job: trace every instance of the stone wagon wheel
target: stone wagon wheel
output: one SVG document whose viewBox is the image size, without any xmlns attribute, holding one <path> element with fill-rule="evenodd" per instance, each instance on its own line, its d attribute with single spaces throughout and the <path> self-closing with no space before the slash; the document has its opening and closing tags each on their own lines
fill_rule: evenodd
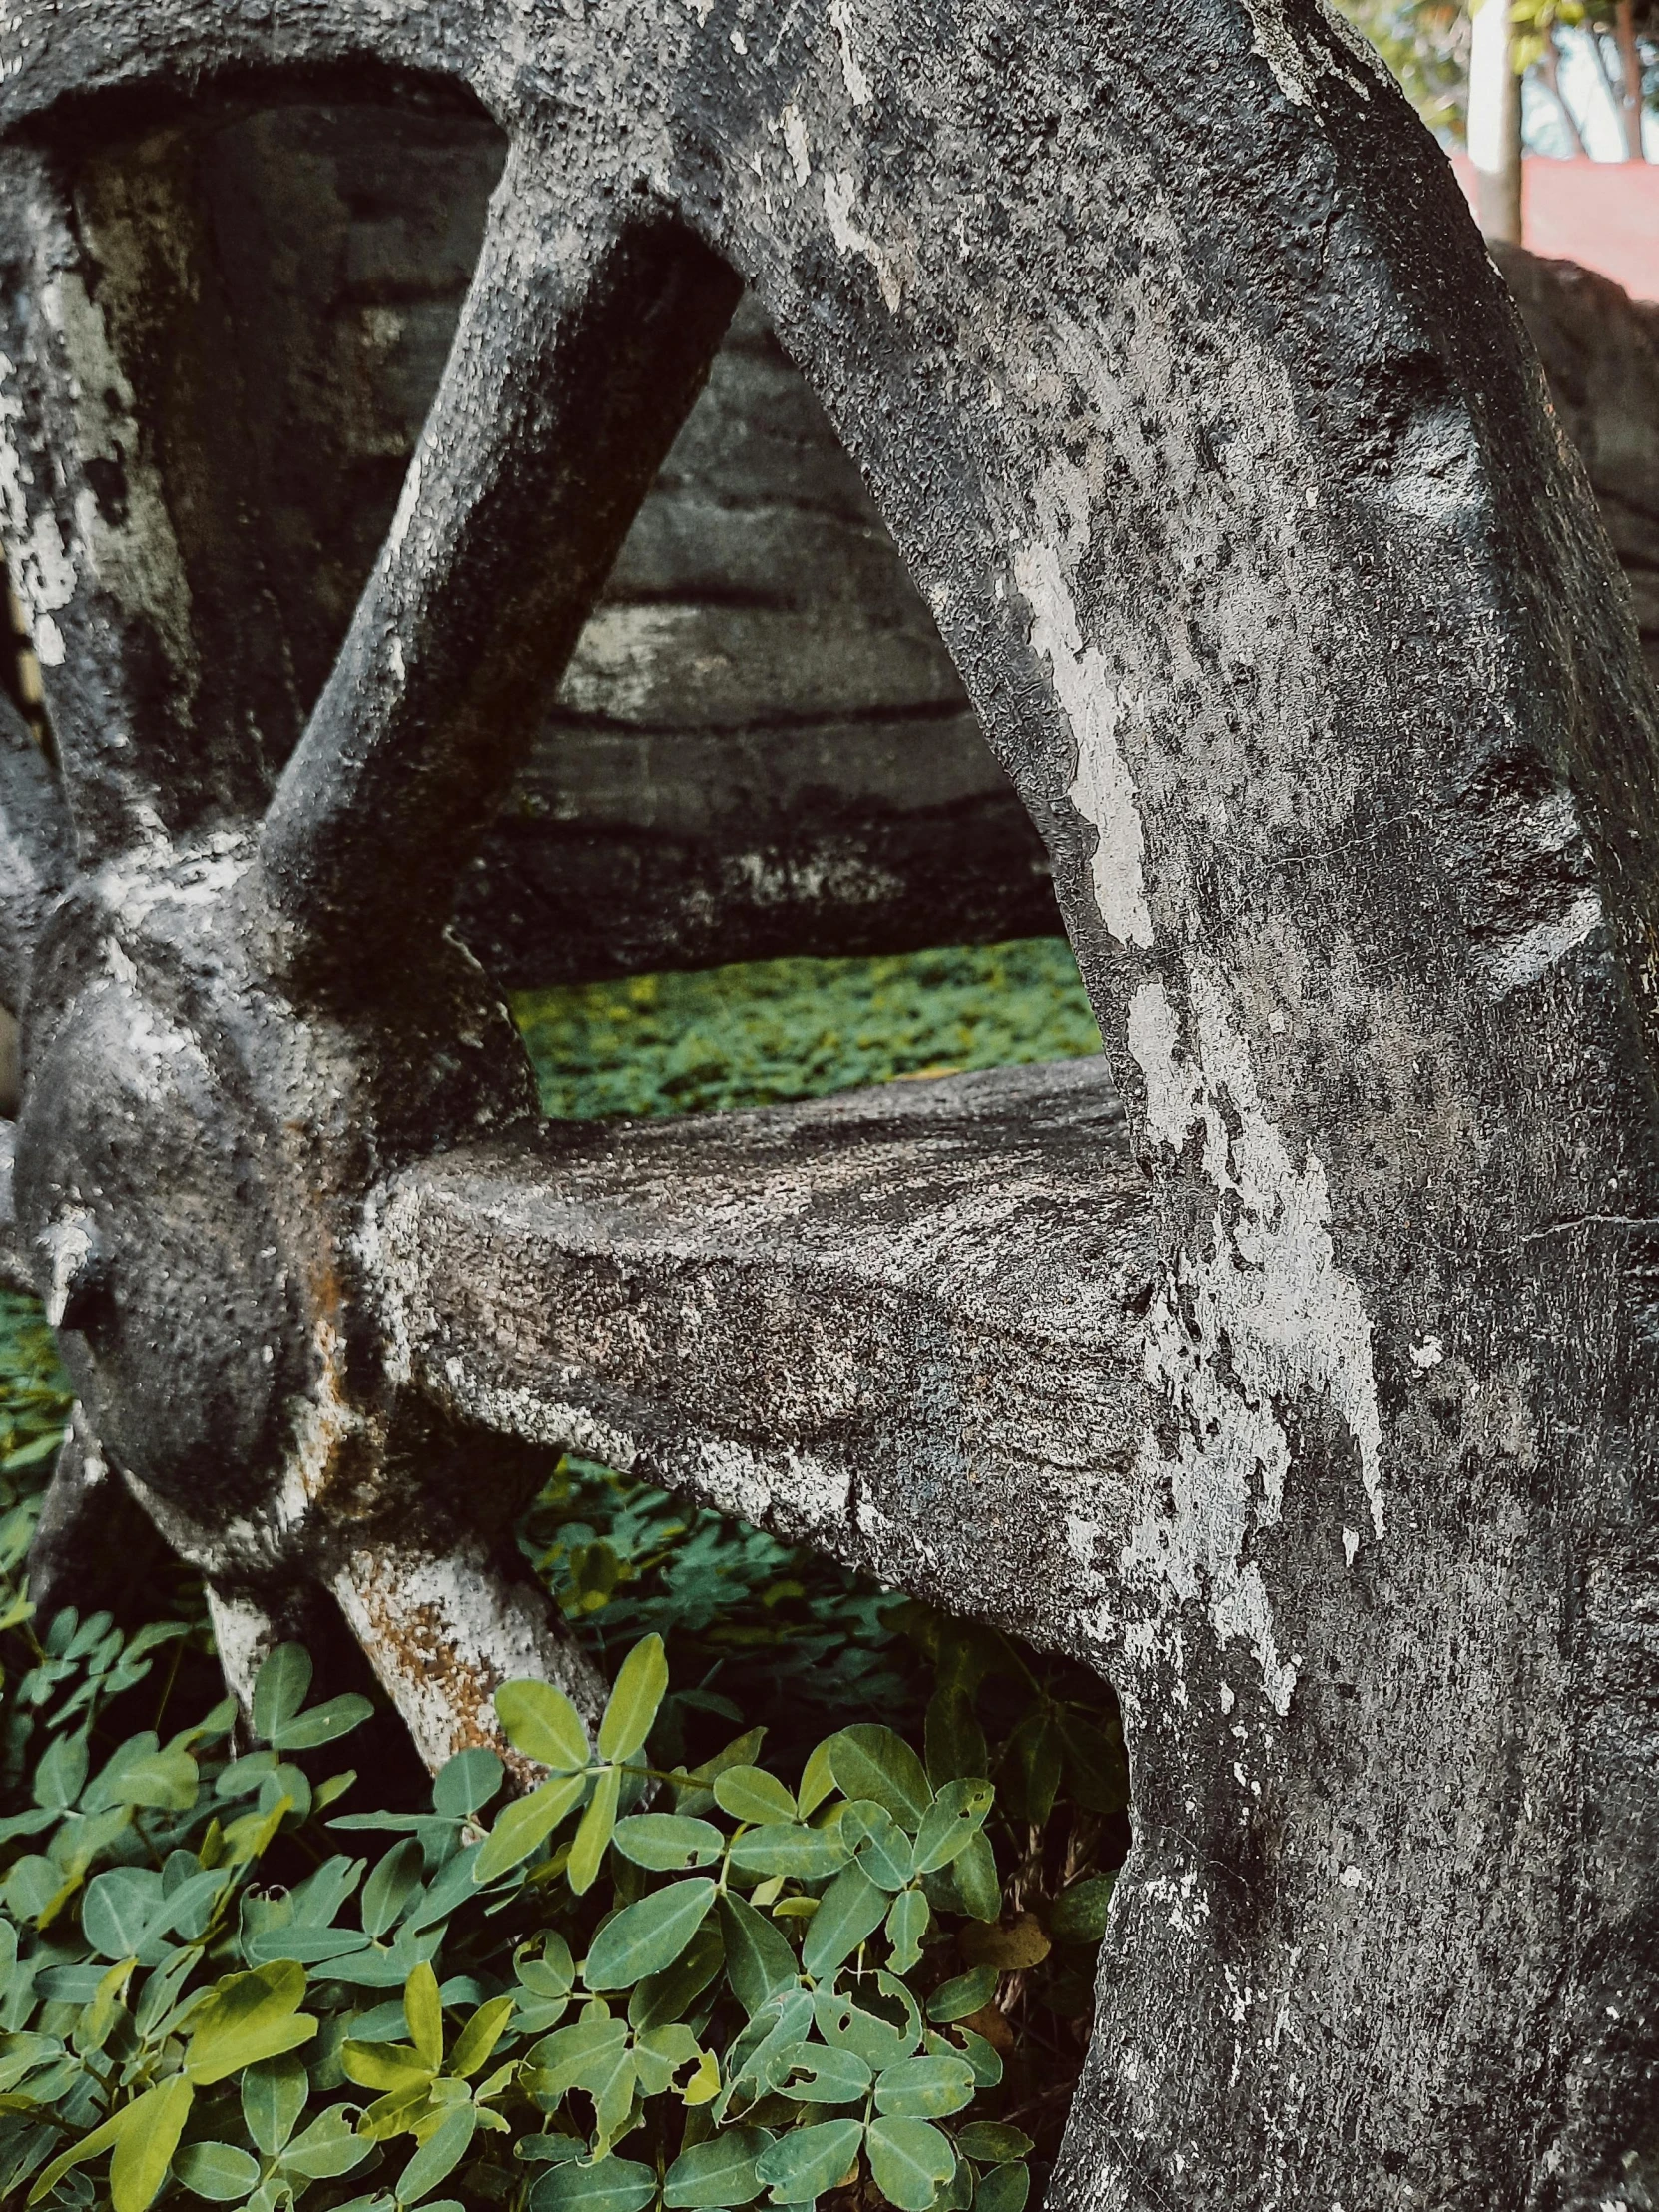
<svg viewBox="0 0 1659 2212">
<path fill-rule="evenodd" d="M 363 0 L 19 0 L 0 47 L 6 555 L 45 665 L 62 781 L 5 747 L 4 987 L 24 1018 L 14 1244 L 60 1329 L 82 1408 L 48 1505 L 36 1584 L 68 1595 L 133 1498 L 209 1576 L 230 1669 L 330 1591 L 432 1760 L 488 1732 L 491 1684 L 530 1668 L 585 1686 L 546 1615 L 492 1563 L 531 1445 L 573 1439 L 1099 1666 L 1124 1701 L 1136 1839 L 1103 1950 L 1098 2028 L 1055 2189 L 1063 2200 L 1138 2207 L 1640 2207 L 1659 2191 L 1659 1518 L 1655 1509 L 1655 713 L 1621 584 L 1524 342 L 1435 150 L 1323 1 L 567 0 L 562 6 Z M 732 310 L 749 282 L 866 475 L 1000 757 L 1043 833 L 1128 1123 L 1089 1069 L 970 1079 L 907 1095 L 617 1133 L 534 1127 L 530 1073 L 489 983 L 444 931 L 456 880 Z M 512 142 L 471 294 L 390 533 L 320 701 L 296 718 L 267 595 L 192 161 L 200 105 L 364 83 L 479 100 Z"/>
</svg>

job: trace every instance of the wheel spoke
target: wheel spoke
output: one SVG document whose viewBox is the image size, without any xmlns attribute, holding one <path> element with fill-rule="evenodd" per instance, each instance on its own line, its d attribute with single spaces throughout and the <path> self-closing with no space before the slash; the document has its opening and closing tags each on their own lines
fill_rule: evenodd
<svg viewBox="0 0 1659 2212">
<path fill-rule="evenodd" d="M 276 903 L 301 930 L 305 958 L 372 971 L 375 962 L 405 957 L 411 929 L 446 920 L 457 881 L 534 729 L 534 711 L 558 678 L 639 503 L 700 385 L 740 290 L 735 276 L 703 248 L 675 231 L 572 218 L 535 152 L 511 156 L 452 354 L 410 469 L 397 515 L 329 683 L 274 800 L 262 846 Z"/>
<path fill-rule="evenodd" d="M 502 1573 L 477 1535 L 467 1532 L 441 1550 L 381 1543 L 352 1553 L 331 1583 L 342 1612 L 403 1719 L 425 1764 L 434 1772 L 460 1750 L 481 1744 L 498 1751 L 521 1784 L 541 1779 L 537 1771 L 507 1744 L 490 1700 L 495 1689 L 508 1679 L 534 1677 L 564 1690 L 592 1727 L 597 1724 L 605 1699 L 605 1683 L 549 1607 L 544 1594 Z"/>
<path fill-rule="evenodd" d="M 606 1130 L 551 1125 L 537 1150 L 450 1154 L 395 1183 L 382 1216 L 380 1296 L 420 1383 L 452 1411 L 532 1440 L 573 1445 L 811 1544 L 901 1588 L 1020 1629 L 1098 1609 L 1081 1601 L 1088 1564 L 1055 1559 L 1050 1531 L 1080 1517 L 1113 1555 L 1131 1520 L 1127 1476 L 1142 1403 L 1137 1307 L 1151 1280 L 1149 1204 L 1103 1066 L 1087 1061 L 898 1087 L 821 1104 Z M 1073 1605 L 1056 1586 L 1071 1572 L 1081 1583 Z"/>
<path fill-rule="evenodd" d="M 69 861 L 68 818 L 46 762 L 10 703 L 0 696 L 0 1005 L 16 1012 L 26 991 L 30 965 L 47 908 L 66 883 Z"/>
<path fill-rule="evenodd" d="M 0 177 L 0 305 L 5 325 L 0 427 L 14 451 L 3 522 L 8 559 L 39 658 L 78 835 L 87 857 L 261 809 L 300 721 L 262 575 L 259 516 L 226 306 L 198 176 L 199 140 L 179 128 L 96 151 L 70 174 L 33 152 L 11 152 Z"/>
</svg>

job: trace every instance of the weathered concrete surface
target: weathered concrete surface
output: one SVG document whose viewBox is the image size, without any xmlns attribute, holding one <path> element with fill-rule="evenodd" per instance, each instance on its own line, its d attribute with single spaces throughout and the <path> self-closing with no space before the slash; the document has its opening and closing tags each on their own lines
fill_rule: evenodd
<svg viewBox="0 0 1659 2212">
<path fill-rule="evenodd" d="M 1653 1260 L 1659 1248 L 1659 767 L 1654 698 L 1611 551 L 1515 313 L 1432 147 L 1391 86 L 1316 0 L 1152 0 L 1133 11 L 874 0 L 604 0 L 555 14 L 484 0 L 390 12 L 373 0 L 116 0 L 71 13 L 28 0 L 0 108 L 5 153 L 7 553 L 63 651 L 46 671 L 76 830 L 77 878 L 30 954 L 16 1191 L 35 1281 L 53 1297 L 100 1450 L 228 1589 L 340 1582 L 417 1730 L 434 1721 L 423 1669 L 446 1634 L 467 1659 L 437 1712 L 473 1727 L 519 1630 L 469 1511 L 501 1502 L 435 1481 L 468 1440 L 410 1380 L 396 1320 L 419 1309 L 420 1237 L 393 1299 L 374 1239 L 391 1194 L 440 1153 L 522 1142 L 529 1078 L 487 985 L 443 931 L 463 853 L 485 834 L 747 283 L 859 465 L 999 760 L 1041 830 L 1147 1187 L 1154 1270 L 1120 1422 L 1134 1449 L 1128 1534 L 1117 1462 L 1080 1467 L 1037 1633 L 1090 1655 L 1124 1701 L 1136 1797 L 1135 1849 L 1112 1902 L 1094 2045 L 1055 2189 L 1063 2202 L 1147 2208 L 1635 2208 L 1659 2186 L 1659 1498 Z M 335 666 L 268 805 L 260 772 L 286 714 L 243 420 L 231 399 L 189 116 L 206 87 L 364 68 L 469 88 L 512 140 L 479 269 L 392 524 Z M 123 158 L 100 88 L 157 137 Z"/>
</svg>

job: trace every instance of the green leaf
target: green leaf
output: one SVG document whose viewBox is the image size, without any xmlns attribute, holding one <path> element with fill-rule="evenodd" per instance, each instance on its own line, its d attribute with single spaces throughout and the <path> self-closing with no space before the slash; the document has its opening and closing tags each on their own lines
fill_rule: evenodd
<svg viewBox="0 0 1659 2212">
<path fill-rule="evenodd" d="M 939 1688 L 929 1702 L 923 1726 L 927 1772 L 935 1790 L 954 1780 L 984 1776 L 989 1768 L 985 1736 L 976 1714 L 972 1696 L 961 1686 Z"/>
<path fill-rule="evenodd" d="M 735 1820 L 754 1825 L 795 1821 L 797 1817 L 797 1800 L 784 1784 L 758 1766 L 740 1765 L 728 1769 L 715 1779 L 714 1792 L 717 1804 Z"/>
<path fill-rule="evenodd" d="M 677 1811 L 689 1815 L 700 1815 L 714 1805 L 712 1784 L 719 1774 L 735 1766 L 754 1762 L 766 1735 L 765 1727 L 756 1727 L 735 1739 L 676 1784 L 675 1804 Z"/>
<path fill-rule="evenodd" d="M 597 2012 L 597 2006 L 577 2022 L 554 2031 L 535 2045 L 529 2055 L 535 2074 L 534 2091 L 549 2107 L 572 2088 L 579 2087 L 593 2094 L 597 2084 L 609 2076 L 628 2043 L 627 2022 Z"/>
<path fill-rule="evenodd" d="M 1027 1716 L 1008 1740 L 999 1772 L 1003 1775 L 1006 1809 L 1013 1818 L 1041 1826 L 1048 1819 L 1061 1781 L 1063 1765 L 1062 1742 L 1054 1716 L 1040 1708 Z"/>
<path fill-rule="evenodd" d="M 661 1637 L 652 1633 L 633 1647 L 618 1673 L 599 1728 L 598 1748 L 601 1758 L 612 1761 L 628 1760 L 644 1746 L 668 1685 L 668 1670 Z"/>
<path fill-rule="evenodd" d="M 441 1996 L 435 1973 L 429 1962 L 423 1961 L 414 1966 L 407 1976 L 403 1988 L 403 2006 L 412 2045 L 425 2065 L 434 2072 L 441 2066 L 443 2057 L 443 2029 Z"/>
<path fill-rule="evenodd" d="M 757 2170 L 757 2161 L 771 2146 L 774 2138 L 764 2129 L 736 2126 L 719 2132 L 714 2138 L 682 2152 L 666 2172 L 662 2199 L 667 2212 L 728 2212 L 751 2203 L 764 2187 Z"/>
<path fill-rule="evenodd" d="M 797 1798 L 800 1817 L 806 1819 L 830 1795 L 835 1786 L 830 1759 L 830 1738 L 823 1741 L 816 1747 L 807 1760 Z"/>
<path fill-rule="evenodd" d="M 345 1693 L 283 1722 L 274 1729 L 269 1739 L 274 1748 L 289 1753 L 313 1749 L 351 1732 L 372 1717 L 373 1707 L 368 1699 L 355 1693 Z"/>
<path fill-rule="evenodd" d="M 74 2167 L 100 2155 L 116 2143 L 133 2107 L 128 2105 L 55 2158 L 37 2177 L 26 2200 L 30 2207 L 52 2192 L 61 2178 Z"/>
<path fill-rule="evenodd" d="M 857 2120 L 842 2119 L 792 2130 L 775 2142 L 756 2162 L 760 2179 L 769 2186 L 777 2203 L 804 2204 L 816 2200 L 839 2182 L 856 2157 L 865 2131 Z"/>
<path fill-rule="evenodd" d="M 612 2155 L 590 2165 L 573 2162 L 556 2164 L 536 2182 L 529 2197 L 530 2212 L 641 2212 L 655 2195 L 657 2184 L 654 2169 L 639 2163 L 618 2158 Z"/>
<path fill-rule="evenodd" d="M 930 2019 L 941 2024 L 963 2019 L 982 2009 L 995 1996 L 1000 1976 L 993 1966 L 978 1966 L 941 1984 L 927 2000 L 927 2014 Z"/>
<path fill-rule="evenodd" d="M 871 2174 L 878 2188 L 897 2212 L 928 2212 L 936 2195 L 954 2173 L 955 2155 L 947 2138 L 937 2129 L 917 2118 L 883 2117 L 872 2122 L 865 2133 Z"/>
<path fill-rule="evenodd" d="M 494 1706 L 508 1740 L 515 1749 L 557 1774 L 568 1774 L 586 1769 L 591 1755 L 587 1732 L 571 1700 L 550 1684 L 528 1679 L 506 1682 L 495 1693 Z"/>
<path fill-rule="evenodd" d="M 845 1995 L 822 1990 L 814 1995 L 814 2012 L 819 2031 L 829 2045 L 853 2051 L 874 2071 L 881 2071 L 911 2054 L 918 2038 L 905 2032 L 886 2019 L 861 2008 Z"/>
<path fill-rule="evenodd" d="M 779 1876 L 808 1883 L 828 1878 L 846 1863 L 849 1851 L 836 1826 L 823 1829 L 781 1823 L 751 1830 L 739 1836 L 731 1847 L 731 1866 L 746 1875 Z"/>
<path fill-rule="evenodd" d="M 914 1845 L 914 1865 L 917 1873 L 926 1873 L 951 1864 L 983 1826 L 995 1798 L 991 1785 L 985 1779 L 956 1779 L 943 1786 L 921 1822 Z"/>
<path fill-rule="evenodd" d="M 996 2087 L 1003 2078 L 1002 2060 L 996 2049 L 986 2038 L 962 2024 L 958 2024 L 955 2031 L 961 2040 L 964 2058 L 972 2070 L 976 2088 Z"/>
<path fill-rule="evenodd" d="M 634 1815 L 616 1822 L 612 1840 L 616 1849 L 632 1862 L 655 1872 L 679 1872 L 708 1864 L 720 1856 L 725 1841 L 720 1831 L 706 1821 L 673 1814 Z"/>
<path fill-rule="evenodd" d="M 619 1767 L 611 1766 L 600 1775 L 593 1798 L 584 1812 L 575 1837 L 566 1871 L 566 1881 L 576 1896 L 584 1895 L 597 1878 L 613 1831 L 620 1794 L 621 1774 Z"/>
<path fill-rule="evenodd" d="M 714 2109 L 714 2117 L 719 2123 L 735 2101 L 751 2102 L 770 2089 L 788 2068 L 788 2053 L 807 2036 L 813 2019 L 813 2002 L 806 1991 L 797 1986 L 767 2001 L 750 2020 L 726 2056 L 727 2085 Z"/>
<path fill-rule="evenodd" d="M 955 2136 L 958 2152 L 982 2166 L 1000 2165 L 1026 2158 L 1034 2147 L 1032 2140 L 1017 2127 L 993 2121 L 975 2121 L 967 2124 Z"/>
<path fill-rule="evenodd" d="M 843 1730 L 829 1741 L 828 1760 L 836 1785 L 849 1800 L 871 1799 L 883 1807 L 906 1832 L 914 1835 L 934 1795 L 918 1756 L 892 1729 L 876 1724 L 860 1724 Z"/>
<path fill-rule="evenodd" d="M 478 2122 L 478 2108 L 468 2101 L 451 2111 L 408 2161 L 395 2186 L 398 2205 L 415 2205 L 454 2170 L 469 2150 Z"/>
<path fill-rule="evenodd" d="M 874 2097 L 877 2111 L 896 2118 L 936 2119 L 963 2108 L 972 2098 L 975 2086 L 972 2069 L 964 2059 L 944 2056 L 908 2057 L 883 2070 L 874 2083 Z"/>
<path fill-rule="evenodd" d="M 1029 2194 L 1030 2176 L 1028 2167 L 1022 2163 L 1006 2163 L 981 2176 L 975 2191 L 974 2212 L 1023 2212 Z"/>
<path fill-rule="evenodd" d="M 887 1897 L 856 1864 L 844 1868 L 830 1886 L 808 1928 L 802 1954 L 802 1965 L 814 1979 L 827 1979 L 880 1924 L 889 1906 Z"/>
<path fill-rule="evenodd" d="M 424 1855 L 418 1839 L 408 1838 L 383 1855 L 364 1884 L 359 1907 L 364 1933 L 377 1939 L 383 1937 L 394 1925 L 421 1886 L 424 1869 Z"/>
<path fill-rule="evenodd" d="M 972 1918 L 986 1922 L 997 1921 L 1001 1907 L 1001 1887 L 990 1839 L 981 1830 L 972 1836 L 953 1862 L 949 1870 L 962 1910 Z"/>
<path fill-rule="evenodd" d="M 89 1765 L 88 1741 L 85 1732 L 55 1736 L 36 1768 L 32 1793 L 38 1806 L 55 1811 L 65 1811 L 74 1804 L 85 1784 Z"/>
<path fill-rule="evenodd" d="M 789 2055 L 792 2073 L 802 2077 L 779 2082 L 783 2094 L 797 2101 L 830 2106 L 861 2101 L 871 2087 L 872 2075 L 869 2065 L 852 2050 L 804 2041 L 795 2045 Z"/>
<path fill-rule="evenodd" d="M 279 2172 L 303 2181 L 337 2178 L 351 2172 L 374 2152 L 374 2141 L 354 2133 L 345 2107 L 337 2106 L 325 2109 L 303 2132 L 290 2141 L 283 2152 Z"/>
<path fill-rule="evenodd" d="M 259 2183 L 261 2170 L 257 2161 L 241 2148 L 219 2141 L 201 2141 L 186 2146 L 174 2156 L 174 2175 L 188 2191 L 211 2202 L 233 2202 L 244 2198 Z"/>
<path fill-rule="evenodd" d="M 301 1645 L 290 1642 L 276 1646 L 260 1666 L 255 1685 L 252 1716 L 254 1732 L 264 1742 L 271 1743 L 278 1731 L 299 1712 L 312 1679 L 312 1663 Z"/>
<path fill-rule="evenodd" d="M 628 2007 L 628 2021 L 641 2034 L 687 2017 L 696 1999 L 720 1971 L 726 1952 L 720 1921 L 713 1915 L 703 1923 L 682 1954 L 660 1973 L 643 1978 L 634 1989 Z"/>
<path fill-rule="evenodd" d="M 176 2074 L 138 2098 L 122 2115 L 122 2125 L 110 2163 L 109 2182 L 113 2212 L 146 2212 L 163 2185 L 194 2101 L 194 2085 L 185 2075 Z"/>
<path fill-rule="evenodd" d="M 577 1774 L 549 1781 L 522 1798 L 510 1802 L 499 1815 L 471 1866 L 471 1881 L 479 1886 L 496 1880 L 532 1854 L 579 1803 L 586 1787 L 585 1775 Z"/>
<path fill-rule="evenodd" d="M 600 1929 L 593 1940 L 583 1970 L 586 1985 L 593 1990 L 621 1989 L 668 1967 L 685 1950 L 716 1900 L 715 1882 L 698 1876 L 672 1885 L 624 1909 Z"/>
<path fill-rule="evenodd" d="M 468 2080 L 483 2069 L 505 2030 L 516 2003 L 514 1996 L 506 1995 L 487 2002 L 475 2011 L 462 2030 L 454 2045 L 447 2070 L 455 2078 Z"/>
<path fill-rule="evenodd" d="M 501 1788 L 505 1772 L 502 1761 L 494 1752 L 482 1747 L 473 1747 L 455 1754 L 438 1773 L 433 1784 L 433 1804 L 435 1813 L 453 1818 L 466 1818 L 478 1812 L 492 1800 Z"/>
<path fill-rule="evenodd" d="M 865 1798 L 846 1805 L 837 1824 L 844 1841 L 854 1850 L 864 1871 L 882 1888 L 894 1894 L 908 1885 L 915 1873 L 912 1842 L 883 1806 Z"/>
<path fill-rule="evenodd" d="M 747 2014 L 753 2016 L 768 1999 L 798 1985 L 800 1974 L 794 1950 L 780 1930 L 744 1900 L 727 1895 L 720 1901 L 720 1920 L 724 1939 L 727 1981 Z"/>
<path fill-rule="evenodd" d="M 908 1889 L 895 1898 L 886 1917 L 885 1931 L 891 1949 L 889 1964 L 892 1971 L 901 1975 L 909 1973 L 920 1960 L 922 1940 L 930 1921 L 930 1907 L 924 1894 L 916 1889 Z"/>
<path fill-rule="evenodd" d="M 82 1933 L 94 1951 L 111 1960 L 135 1955 L 143 1945 L 149 1921 L 163 1903 L 162 1877 L 148 1868 L 116 1868 L 97 1875 L 88 1886 L 82 1902 Z"/>
<path fill-rule="evenodd" d="M 306 1976 L 301 1965 L 283 1960 L 220 1980 L 206 2004 L 191 2017 L 193 2030 L 185 2055 L 185 2069 L 192 2082 L 203 2087 L 269 2057 L 299 2047 L 315 2035 L 318 2022 L 297 2009 L 305 1994 Z"/>
<path fill-rule="evenodd" d="M 304 2108 L 309 2091 L 305 2066 L 297 2056 L 287 2053 L 247 2068 L 241 2082 L 241 2109 L 251 2139 L 261 2153 L 274 2157 L 284 2148 Z"/>
<path fill-rule="evenodd" d="M 340 2061 L 345 2078 L 358 2085 L 384 2093 L 394 2093 L 429 2081 L 435 2070 L 411 2045 L 398 2043 L 350 2039 L 341 2044 Z"/>
<path fill-rule="evenodd" d="M 1106 1815 L 1126 1811 L 1130 1803 L 1126 1755 L 1120 1731 L 1114 1726 L 1110 1733 L 1068 1712 L 1059 1718 L 1058 1730 L 1065 1763 L 1067 1794 L 1086 1810 Z"/>
<path fill-rule="evenodd" d="M 1109 1907 L 1115 1884 L 1115 1876 L 1086 1877 L 1072 1884 L 1054 1901 L 1047 1914 L 1049 1933 L 1059 1942 L 1095 1944 L 1102 1940 L 1106 1928 Z"/>
<path fill-rule="evenodd" d="M 156 1750 L 152 1736 L 147 1749 L 124 1746 L 107 1763 L 84 1797 L 83 1808 L 89 1812 L 116 1805 L 138 1806 L 164 1810 L 187 1811 L 194 1807 L 200 1786 L 199 1768 L 193 1756 L 179 1745 Z"/>
</svg>

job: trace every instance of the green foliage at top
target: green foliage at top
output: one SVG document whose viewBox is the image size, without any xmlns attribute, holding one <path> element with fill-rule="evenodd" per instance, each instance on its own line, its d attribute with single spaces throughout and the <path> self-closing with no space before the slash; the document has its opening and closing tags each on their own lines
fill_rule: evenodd
<svg viewBox="0 0 1659 2212">
<path fill-rule="evenodd" d="M 512 1009 L 537 1067 L 544 1111 L 557 1119 L 704 1111 L 782 1102 L 906 1076 L 1087 1056 L 1099 1050 L 1099 1036 L 1068 944 L 1056 938 L 874 958 L 779 959 L 686 974 L 668 973 L 515 994 Z"/>
<path fill-rule="evenodd" d="M 64 1613 L 49 1626 L 36 1668 L 60 1702 L 55 1733 L 0 1828 L 0 2201 L 125 2212 L 208 2201 L 268 2212 L 305 2200 L 308 2212 L 448 2212 L 491 2203 L 522 2212 L 717 2212 L 723 2207 L 804 2205 L 844 2186 L 905 2212 L 1022 2212 L 1033 2140 L 1000 2105 L 1005 1985 L 1068 1950 L 1083 1973 L 1102 1930 L 1109 1879 L 1070 1879 L 1034 1911 L 1029 1867 L 1014 1853 L 1021 1896 L 1010 1919 L 989 1768 L 1007 1769 L 1018 1820 L 1042 1820 L 1065 1772 L 1085 1801 L 1122 1807 L 1122 1747 L 1083 1712 L 1049 1700 L 995 1756 L 978 1721 L 977 1688 L 1003 1658 L 985 1632 L 931 1624 L 938 1675 L 921 1753 L 879 1723 L 832 1731 L 792 1781 L 760 1763 L 765 1731 L 750 1729 L 694 1768 L 661 1765 L 655 1738 L 670 1678 L 662 1640 L 647 1635 L 626 1654 L 593 1736 L 561 1692 L 534 1680 L 504 1685 L 496 1704 L 508 1739 L 547 1779 L 504 1802 L 501 1760 L 479 1748 L 450 1761 L 422 1812 L 331 1814 L 354 1778 L 315 1766 L 368 1715 L 364 1699 L 307 1704 L 311 1668 L 299 1647 L 283 1646 L 264 1663 L 253 1701 L 265 1748 L 241 1749 L 229 1699 L 163 1742 L 155 1730 L 101 1740 L 109 1682 L 143 1667 L 156 1639 Z"/>
</svg>

